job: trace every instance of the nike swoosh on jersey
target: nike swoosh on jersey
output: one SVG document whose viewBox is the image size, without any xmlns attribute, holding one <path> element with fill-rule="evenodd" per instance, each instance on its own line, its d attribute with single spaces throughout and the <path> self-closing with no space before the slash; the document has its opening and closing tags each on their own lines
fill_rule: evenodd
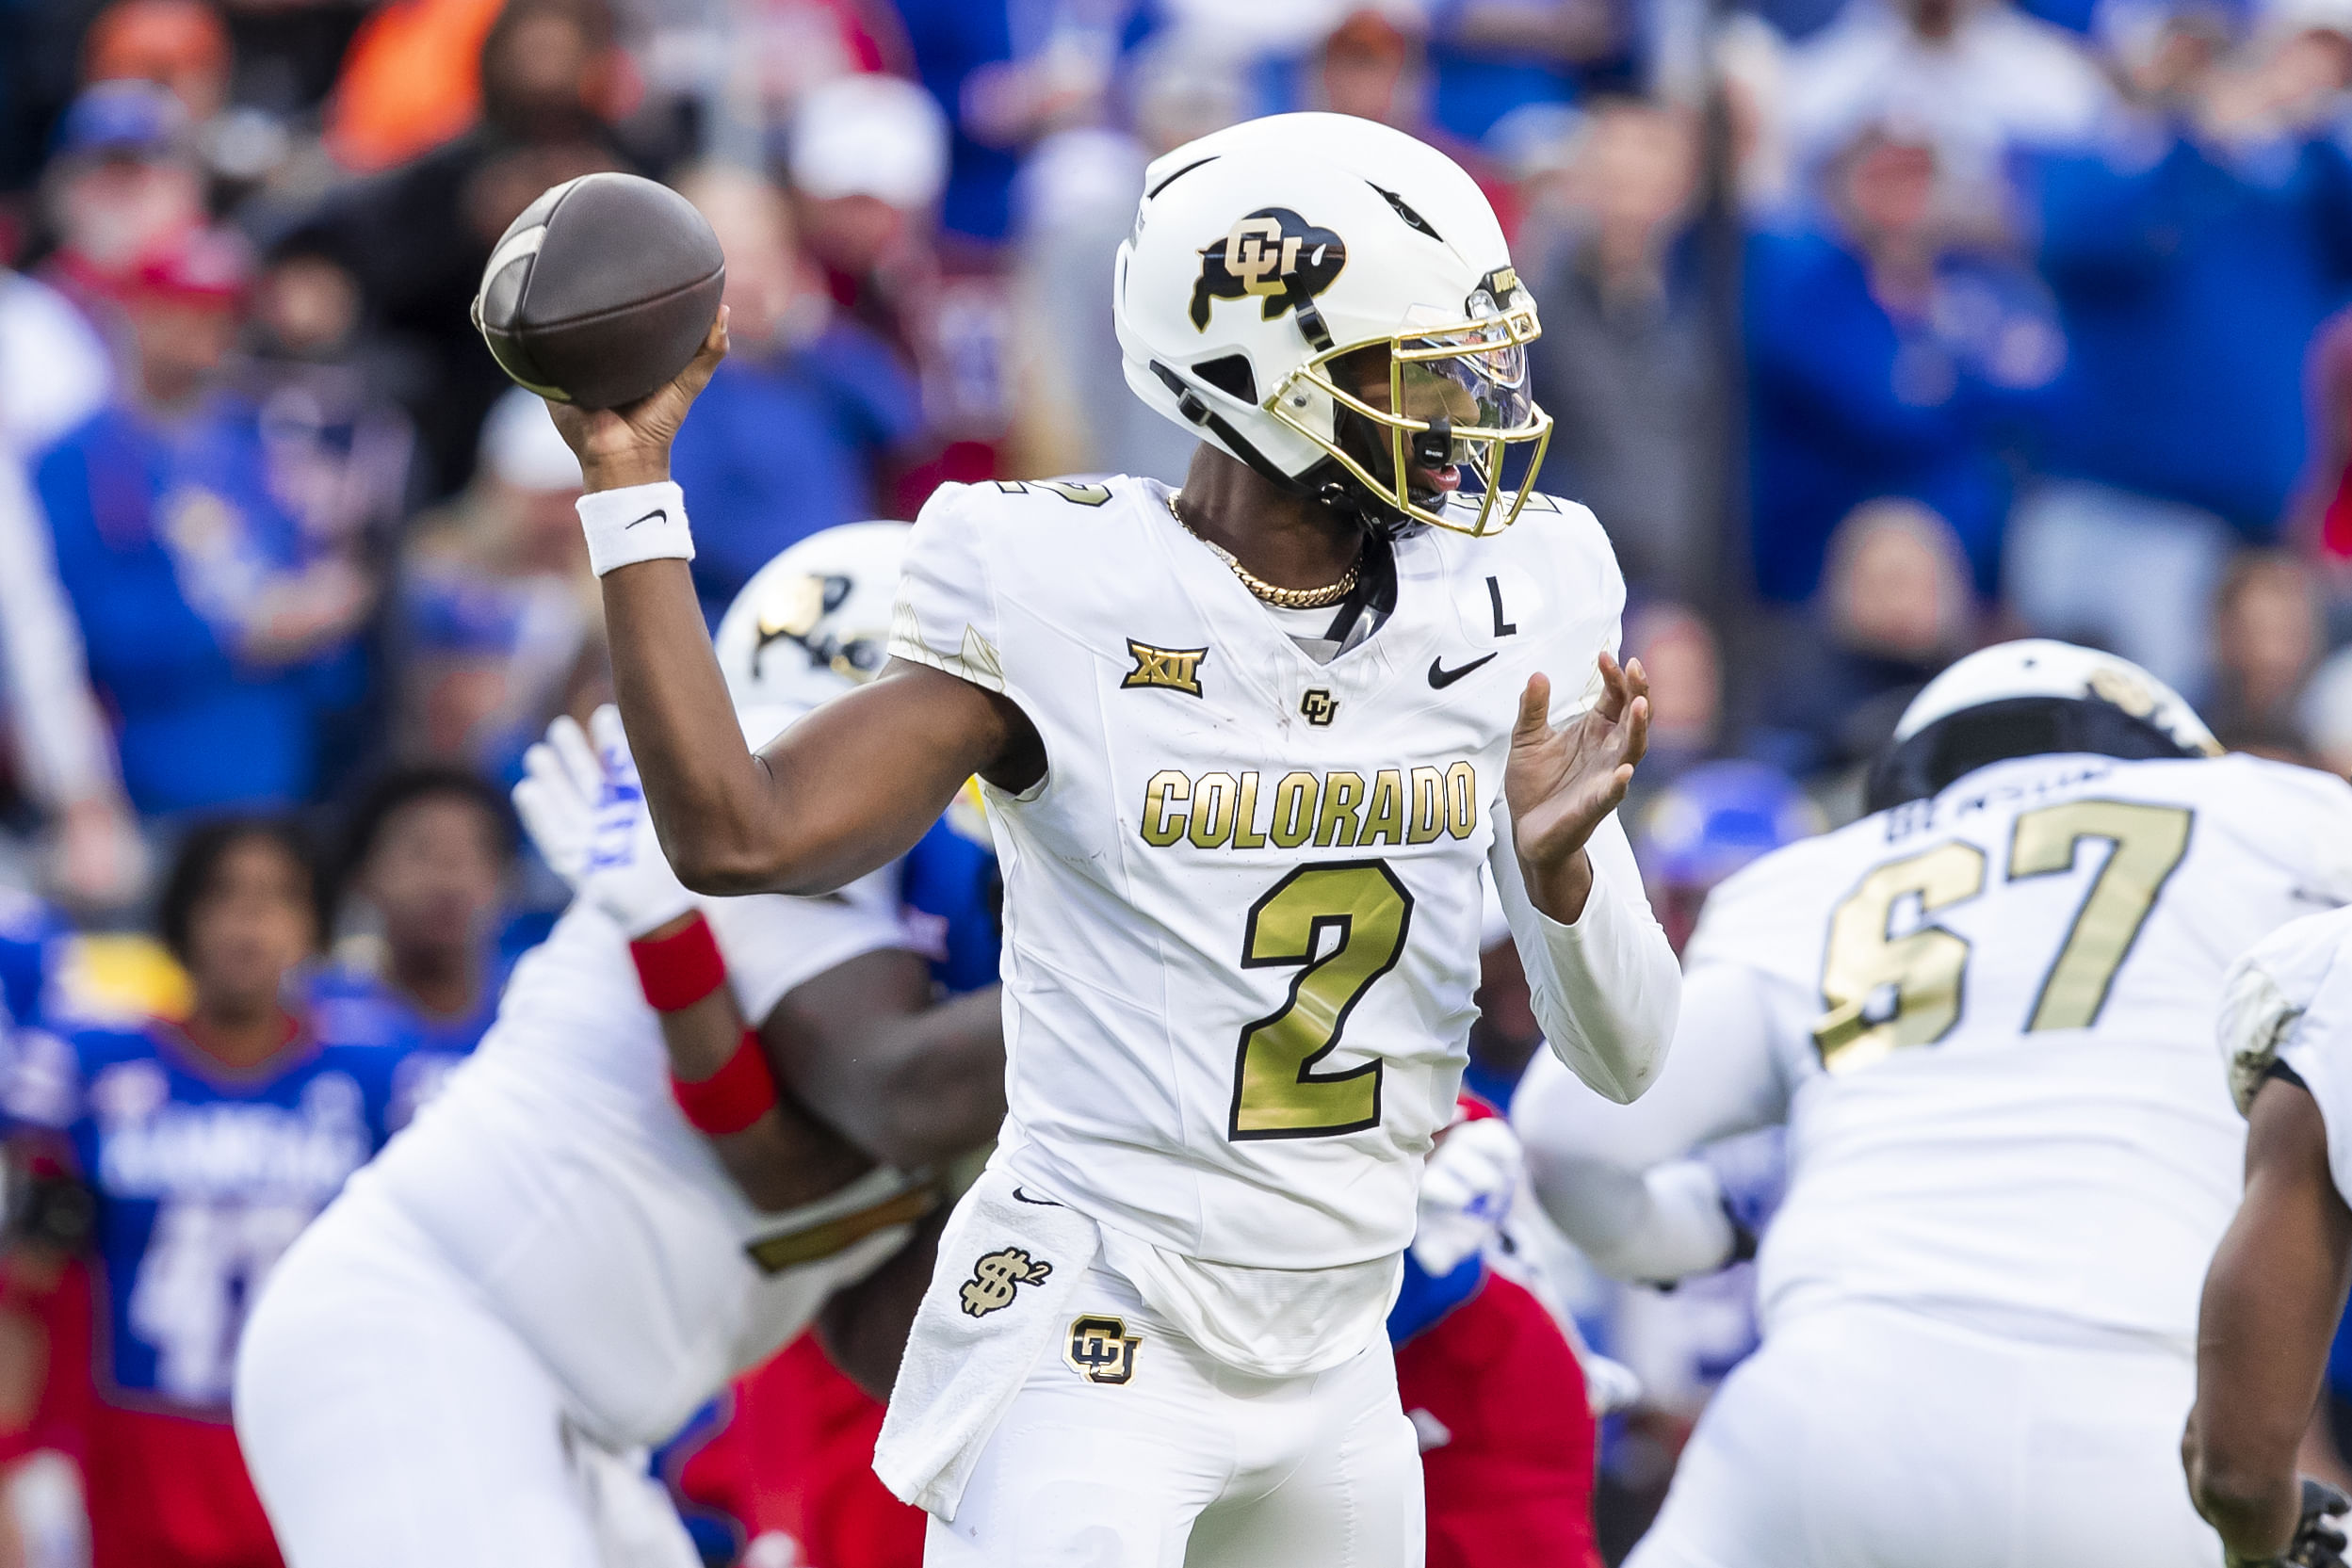
<svg viewBox="0 0 2352 1568">
<path fill-rule="evenodd" d="M 1433 659 L 1428 671 L 1428 682 L 1433 689 L 1442 689 L 1460 680 L 1498 656 L 1498 652 L 1491 653 L 1451 671 L 1443 669 L 1441 657 Z"/>
<path fill-rule="evenodd" d="M 667 513 L 665 509 L 654 509 L 624 526 L 624 530 L 637 526 L 645 522 L 657 519 L 666 521 Z"/>
<path fill-rule="evenodd" d="M 1054 1201 L 1039 1199 L 1029 1196 L 1022 1188 L 1016 1185 L 1013 1191 L 1013 1195 L 1016 1201 L 1039 1206 L 1067 1206 Z"/>
</svg>

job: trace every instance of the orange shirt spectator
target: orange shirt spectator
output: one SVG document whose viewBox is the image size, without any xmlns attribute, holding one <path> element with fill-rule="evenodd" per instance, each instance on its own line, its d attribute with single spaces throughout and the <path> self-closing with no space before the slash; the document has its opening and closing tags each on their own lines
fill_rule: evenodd
<svg viewBox="0 0 2352 1568">
<path fill-rule="evenodd" d="M 339 163 L 354 171 L 370 172 L 396 166 L 463 132 L 476 121 L 479 108 L 479 56 L 504 0 L 393 0 L 370 16 L 354 39 L 328 112 L 327 145 Z"/>
</svg>

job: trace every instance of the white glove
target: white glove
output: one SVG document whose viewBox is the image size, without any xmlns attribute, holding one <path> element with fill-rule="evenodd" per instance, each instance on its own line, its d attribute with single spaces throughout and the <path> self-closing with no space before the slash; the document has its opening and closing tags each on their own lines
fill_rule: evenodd
<svg viewBox="0 0 2352 1568">
<path fill-rule="evenodd" d="M 1589 1410 L 1596 1419 L 1632 1407 L 1641 1400 L 1644 1391 L 1640 1378 L 1631 1368 L 1582 1347 L 1579 1358 L 1585 1379 Z"/>
<path fill-rule="evenodd" d="M 552 868 L 634 940 L 695 908 L 695 900 L 672 871 L 658 845 L 617 708 L 606 703 L 591 716 L 595 745 L 570 716 L 556 718 L 543 742 L 531 745 L 525 756 L 526 778 L 515 786 L 511 796 L 527 832 Z"/>
<path fill-rule="evenodd" d="M 1518 1140 L 1507 1123 L 1497 1117 L 1458 1123 L 1446 1132 L 1426 1163 L 1419 1200 L 1417 1232 L 1411 1249 L 1415 1261 L 1433 1277 L 1450 1274 L 1467 1259 L 1483 1251 L 1502 1225 L 1523 1175 L 1523 1154 Z"/>
</svg>

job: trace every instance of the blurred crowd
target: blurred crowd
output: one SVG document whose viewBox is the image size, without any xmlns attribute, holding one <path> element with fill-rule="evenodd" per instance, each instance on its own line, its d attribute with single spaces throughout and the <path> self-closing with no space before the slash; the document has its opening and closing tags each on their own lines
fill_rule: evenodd
<svg viewBox="0 0 2352 1568">
<path fill-rule="evenodd" d="M 1386 121 L 1447 149 L 1490 192 L 1542 310 L 1535 396 L 1558 420 L 1542 487 L 1595 508 L 1630 581 L 1625 643 L 1652 671 L 1657 729 L 1629 812 L 1661 912 L 1680 937 L 1707 887 L 1755 852 L 1854 812 L 1855 780 L 1911 694 L 1948 661 L 1995 637 L 2036 632 L 2114 648 L 2189 693 L 2230 746 L 2352 770 L 2352 0 L 0 0 L 0 882 L 46 898 L 82 933 L 142 932 L 197 896 L 170 878 L 231 812 L 349 844 L 337 878 L 284 849 L 350 999 L 392 995 L 461 1051 L 553 884 L 511 864 L 499 793 L 547 720 L 606 695 L 598 604 L 572 509 L 578 471 L 537 401 L 507 385 L 468 323 L 467 303 L 495 238 L 548 184 L 603 169 L 665 178 L 701 206 L 725 244 L 735 347 L 677 444 L 710 615 L 782 546 L 839 522 L 912 515 L 938 483 L 1116 471 L 1180 480 L 1191 441 L 1125 391 L 1107 288 L 1150 158 L 1242 117 L 1308 106 Z M 1585 1324 L 1651 1391 L 1610 1430 L 1603 1536 L 1630 1540 L 1703 1392 L 1753 1334 L 1737 1279 L 1667 1297 L 1595 1289 Z M 148 969 L 88 934 L 120 988 L 191 1009 L 187 929 Z M 1732 1162 L 1768 1203 L 1773 1151 L 1745 1149 Z M 1496 1062 L 1517 1053 L 1503 1008 L 1482 1039 Z"/>
</svg>

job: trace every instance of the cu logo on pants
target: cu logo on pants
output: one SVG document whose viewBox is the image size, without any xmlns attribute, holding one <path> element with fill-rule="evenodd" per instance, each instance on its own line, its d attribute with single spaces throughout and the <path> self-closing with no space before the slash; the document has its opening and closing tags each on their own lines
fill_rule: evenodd
<svg viewBox="0 0 2352 1568">
<path fill-rule="evenodd" d="M 1073 1320 L 1064 1357 L 1071 1367 L 1092 1382 L 1115 1385 L 1127 1383 L 1133 1377 L 1135 1355 L 1141 1337 L 1127 1335 L 1123 1318 L 1087 1316 Z"/>
</svg>

